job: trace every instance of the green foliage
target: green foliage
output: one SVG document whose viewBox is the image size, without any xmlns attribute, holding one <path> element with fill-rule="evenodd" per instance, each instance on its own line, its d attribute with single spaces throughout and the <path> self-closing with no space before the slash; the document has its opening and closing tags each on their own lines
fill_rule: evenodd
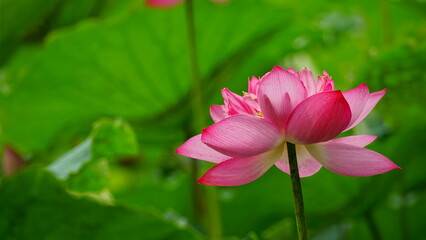
<svg viewBox="0 0 426 240">
<path fill-rule="evenodd" d="M 25 149 L 38 149 L 44 147 L 58 131 L 68 125 L 75 124 L 104 115 L 135 117 L 147 117 L 165 110 L 169 105 L 174 103 L 187 92 L 189 84 L 187 60 L 180 57 L 187 49 L 184 40 L 176 33 L 180 27 L 172 28 L 166 24 L 176 21 L 172 19 L 181 17 L 181 11 L 174 11 L 174 14 L 148 15 L 142 12 L 117 23 L 104 25 L 88 22 L 75 27 L 72 31 L 57 33 L 50 37 L 38 62 L 22 78 L 19 85 L 11 86 L 13 93 L 6 96 L 1 102 L 5 134 L 10 141 Z M 165 32 L 151 32 L 149 25 L 139 29 L 140 22 L 153 23 L 162 22 L 166 25 L 162 29 L 170 29 Z M 152 46 L 162 41 L 158 39 L 163 39 L 166 50 Z M 164 40 L 168 35 L 177 37 L 166 42 Z M 29 133 L 40 136 L 36 139 L 27 137 Z M 32 121 L 25 121 L 31 116 Z M 6 76 L 14 74 L 6 72 Z M 143 60 L 149 56 L 149 61 Z M 162 79 L 161 85 L 158 79 Z"/>
<path fill-rule="evenodd" d="M 31 33 L 37 29 L 37 25 L 51 13 L 56 5 L 61 1 L 59 0 L 53 0 L 43 1 L 43 4 L 38 0 L 21 1 L 9 0 L 1 0 L 0 3 L 1 22 L 0 35 L 0 64 L 4 63 L 5 60 L 20 43 L 25 36 L 30 37 Z"/>
<path fill-rule="evenodd" d="M 3 208 L 0 212 L 0 236 L 4 239 L 116 239 L 173 239 L 180 240 L 203 239 L 195 231 L 189 228 L 186 223 L 173 220 L 153 211 L 135 210 L 119 206 L 104 206 L 87 199 L 70 196 L 50 173 L 37 169 L 30 169 L 3 183 L 0 193 L 0 204 Z"/>
<path fill-rule="evenodd" d="M 0 30 L 0 143 L 9 143 L 26 161 L 31 168 L 0 182 L 0 239 L 201 239 L 189 224 L 207 232 L 195 217 L 193 190 L 194 178 L 189 160 L 174 155 L 175 148 L 194 133 L 192 123 L 191 94 L 194 88 L 190 68 L 186 17 L 184 4 L 165 10 L 147 8 L 141 0 L 114 1 L 84 0 L 0 0 L 1 25 Z M 194 3 L 197 53 L 202 82 L 203 106 L 207 117 L 209 104 L 221 104 L 220 89 L 226 87 L 238 93 L 247 89 L 247 79 L 253 75 L 260 76 L 276 65 L 298 68 L 309 67 L 318 75 L 323 68 L 334 78 L 338 89 L 349 89 L 365 81 L 373 92 L 385 88 L 389 91 L 369 117 L 352 133 L 379 135 L 378 141 L 368 147 L 388 157 L 404 169 L 369 178 L 352 178 L 333 174 L 325 169 L 302 181 L 310 234 L 315 240 L 352 239 L 423 239 L 422 219 L 425 214 L 425 155 L 423 150 L 426 116 L 424 109 L 426 85 L 424 65 L 426 55 L 424 1 L 371 1 L 343 2 L 324 0 L 305 2 L 273 0 L 234 0 L 222 5 L 205 0 L 198 0 Z M 289 177 L 277 169 L 272 169 L 258 180 L 245 186 L 218 189 L 224 235 L 232 239 L 295 239 L 292 198 Z M 37 164 L 44 169 L 31 169 Z M 203 170 L 214 165 L 206 163 Z"/>
<path fill-rule="evenodd" d="M 92 138 L 88 138 L 88 139 L 61 157 L 55 162 L 48 166 L 48 169 L 60 179 L 67 179 L 69 175 L 73 173 L 77 173 L 83 165 L 92 159 Z"/>
<path fill-rule="evenodd" d="M 127 157 L 137 155 L 137 141 L 132 129 L 128 124 L 119 119 L 113 120 L 103 119 L 95 122 L 93 131 L 87 139 L 83 142 L 51 164 L 46 168 L 50 171 L 58 178 L 64 180 L 68 180 L 69 188 L 74 191 L 83 192 L 95 192 L 100 191 L 108 187 L 109 169 L 109 163 L 107 160 L 113 161 L 118 157 Z"/>
<path fill-rule="evenodd" d="M 94 155 L 96 158 L 103 157 L 110 158 L 114 158 L 118 156 L 133 156 L 138 154 L 138 145 L 136 137 L 130 125 L 121 119 L 111 120 L 106 119 L 102 119 L 94 124 L 94 129 L 92 133 L 93 142 L 93 146 L 92 150 Z"/>
</svg>

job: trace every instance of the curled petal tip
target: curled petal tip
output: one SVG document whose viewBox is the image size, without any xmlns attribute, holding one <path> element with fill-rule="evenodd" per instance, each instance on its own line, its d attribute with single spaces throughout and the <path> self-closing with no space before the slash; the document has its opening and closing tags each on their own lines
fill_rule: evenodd
<svg viewBox="0 0 426 240">
<path fill-rule="evenodd" d="M 198 178 L 196 182 L 200 184 L 206 185 L 210 185 L 215 186 L 217 185 L 213 183 L 214 182 L 209 181 L 209 176 L 208 178 L 209 172 L 208 170 L 206 173 L 199 178 Z M 216 166 L 212 168 L 212 169 L 216 167 L 217 165 Z"/>
<path fill-rule="evenodd" d="M 196 182 L 200 184 L 208 185 L 212 185 L 212 183 L 209 183 L 208 179 L 206 179 L 205 175 L 207 174 L 204 174 L 204 175 L 199 178 L 198 178 Z"/>
<path fill-rule="evenodd" d="M 286 70 L 280 66 L 277 65 L 273 67 L 272 71 L 277 70 Z"/>
<path fill-rule="evenodd" d="M 185 144 L 182 144 L 182 145 L 178 147 L 175 151 L 175 153 L 181 155 L 185 156 L 184 149 L 183 149 L 185 146 Z"/>
<path fill-rule="evenodd" d="M 226 155 L 220 153 L 212 149 L 206 145 L 201 141 L 201 135 L 196 135 L 188 140 L 177 149 L 176 148 L 176 153 L 191 158 L 203 160 L 216 163 L 229 159 L 230 157 Z"/>
<path fill-rule="evenodd" d="M 369 93 L 369 89 L 366 83 L 363 83 L 359 85 L 358 88 L 366 89 Z"/>
<path fill-rule="evenodd" d="M 200 177 L 196 182 L 199 184 L 200 184 L 212 186 L 223 186 L 221 185 L 213 183 L 215 182 L 210 182 L 204 178 L 204 176 Z M 222 185 L 225 186 L 227 185 Z"/>
<path fill-rule="evenodd" d="M 393 162 L 389 160 L 391 165 L 388 170 L 388 171 L 395 170 L 402 170 L 402 168 L 397 165 Z"/>
<path fill-rule="evenodd" d="M 202 131 L 201 136 L 201 140 L 204 144 L 206 141 L 206 136 L 205 138 L 206 134 L 210 133 L 209 132 L 209 127 L 206 127 L 208 128 L 204 128 Z"/>
<path fill-rule="evenodd" d="M 395 164 L 394 163 L 394 168 L 393 169 L 403 170 L 402 169 L 402 168 Z"/>
<path fill-rule="evenodd" d="M 146 2 L 145 0 L 145 5 L 149 7 L 156 8 L 162 8 L 162 9 L 174 7 L 176 5 L 184 1 L 182 0 L 147 0 Z"/>
<path fill-rule="evenodd" d="M 382 97 L 386 94 L 387 90 L 388 89 L 385 89 L 381 90 L 370 94 L 377 94 L 377 95 Z"/>
<path fill-rule="evenodd" d="M 402 170 L 402 168 L 394 163 L 394 162 L 388 159 L 389 168 L 388 171 L 395 170 Z"/>
<path fill-rule="evenodd" d="M 196 182 L 199 184 L 214 186 L 216 186 L 216 185 L 210 182 L 205 179 L 204 175 L 198 179 L 197 180 Z"/>
</svg>

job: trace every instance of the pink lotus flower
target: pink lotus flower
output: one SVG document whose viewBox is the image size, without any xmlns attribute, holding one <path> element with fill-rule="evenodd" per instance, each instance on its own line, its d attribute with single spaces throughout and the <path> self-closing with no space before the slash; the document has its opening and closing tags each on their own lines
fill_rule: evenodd
<svg viewBox="0 0 426 240">
<path fill-rule="evenodd" d="M 315 81 L 312 72 L 305 68 L 299 73 L 290 68 L 287 70 L 277 66 L 260 79 L 254 77 L 249 81 L 248 92 L 240 96 L 226 89 L 222 90 L 225 105 L 212 105 L 210 111 L 211 117 L 216 123 L 204 129 L 202 134 L 194 136 L 177 149 L 178 154 L 218 164 L 205 173 L 198 181 L 202 184 L 224 186 L 234 186 L 248 183 L 258 178 L 274 165 L 289 175 L 289 168 L 286 141 L 295 144 L 300 177 L 307 177 L 313 175 L 323 166 L 334 173 L 350 176 L 370 176 L 400 168 L 387 158 L 379 153 L 363 148 L 375 140 L 375 136 L 362 135 L 345 137 L 334 139 L 339 134 L 352 128 L 365 118 L 387 91 L 383 90 L 371 94 L 365 83 L 344 93 L 334 89 L 334 82 L 326 72 Z"/>
<path fill-rule="evenodd" d="M 164 8 L 169 8 L 181 3 L 185 1 L 186 0 L 146 0 L 146 5 L 151 7 Z M 213 2 L 220 3 L 224 3 L 228 1 L 229 0 L 210 0 Z"/>
</svg>

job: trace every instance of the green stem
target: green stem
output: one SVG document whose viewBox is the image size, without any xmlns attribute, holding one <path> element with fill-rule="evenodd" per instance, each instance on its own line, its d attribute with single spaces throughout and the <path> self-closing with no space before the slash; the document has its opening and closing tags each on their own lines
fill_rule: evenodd
<svg viewBox="0 0 426 240">
<path fill-rule="evenodd" d="M 193 81 L 193 88 L 191 93 L 192 101 L 192 107 L 194 126 L 195 131 L 199 132 L 206 124 L 203 108 L 201 76 L 198 62 L 197 53 L 194 15 L 193 0 L 186 0 L 185 6 L 186 12 L 186 17 L 188 40 L 188 51 Z M 202 222 L 210 239 L 219 240 L 222 235 L 222 229 L 218 201 L 217 191 L 215 187 L 205 187 L 204 189 L 194 181 L 193 190 L 196 218 Z M 199 175 L 199 167 L 198 160 L 192 159 L 192 175 L 195 180 Z"/>
<path fill-rule="evenodd" d="M 371 233 L 372 237 L 372 239 L 377 240 L 382 240 L 381 234 L 378 226 L 372 214 L 371 210 L 368 210 L 368 211 L 364 213 L 364 217 L 366 221 L 368 227 Z"/>
<path fill-rule="evenodd" d="M 294 144 L 287 142 L 288 156 L 290 168 L 290 172 L 292 184 L 293 195 L 294 201 L 294 205 L 296 220 L 298 236 L 298 240 L 308 240 L 308 235 L 306 221 L 304 212 L 304 208 L 303 197 L 298 168 L 296 153 L 296 148 Z"/>
<path fill-rule="evenodd" d="M 399 186 L 399 193 L 401 197 L 402 195 L 404 202 L 403 200 L 402 204 L 399 209 L 399 219 L 401 238 L 399 239 L 405 240 L 409 240 L 411 239 L 410 228 L 410 220 L 409 211 L 406 198 L 407 194 L 404 188 L 406 181 L 405 172 L 401 172 L 397 183 Z"/>
</svg>

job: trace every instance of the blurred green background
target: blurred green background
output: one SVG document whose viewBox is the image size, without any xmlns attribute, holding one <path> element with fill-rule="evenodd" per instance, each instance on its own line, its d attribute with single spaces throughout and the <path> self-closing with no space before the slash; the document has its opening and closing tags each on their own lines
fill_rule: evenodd
<svg viewBox="0 0 426 240">
<path fill-rule="evenodd" d="M 316 240 L 361 239 L 394 240 L 424 239 L 426 208 L 426 165 L 424 149 L 426 130 L 426 2 L 422 0 L 332 1 L 233 0 L 225 4 L 216 4 L 206 0 L 194 0 L 197 53 L 202 82 L 203 116 L 194 117 L 191 105 L 194 83 L 190 64 L 187 25 L 184 4 L 165 10 L 147 8 L 142 0 L 0 0 L 0 142 L 3 146 L 0 185 L 0 239 L 204 239 L 213 235 L 201 220 L 206 213 L 194 206 L 194 188 L 206 192 L 205 197 L 214 202 L 217 195 L 224 238 L 255 240 L 296 239 L 290 177 L 275 168 L 253 183 L 238 187 L 216 189 L 195 184 L 195 178 L 213 164 L 203 163 L 201 172 L 193 176 L 189 159 L 176 155 L 173 151 L 187 139 L 200 131 L 195 126 L 198 117 L 208 118 L 208 105 L 222 103 L 220 89 L 226 87 L 237 93 L 246 90 L 248 77 L 263 75 L 275 65 L 300 69 L 308 66 L 317 76 L 325 69 L 334 79 L 337 89 L 346 90 L 366 82 L 372 92 L 386 88 L 388 92 L 368 118 L 350 133 L 378 135 L 378 140 L 368 147 L 387 156 L 404 169 L 373 177 L 355 178 L 337 175 L 323 169 L 312 177 L 302 179 L 310 238 Z"/>
</svg>

